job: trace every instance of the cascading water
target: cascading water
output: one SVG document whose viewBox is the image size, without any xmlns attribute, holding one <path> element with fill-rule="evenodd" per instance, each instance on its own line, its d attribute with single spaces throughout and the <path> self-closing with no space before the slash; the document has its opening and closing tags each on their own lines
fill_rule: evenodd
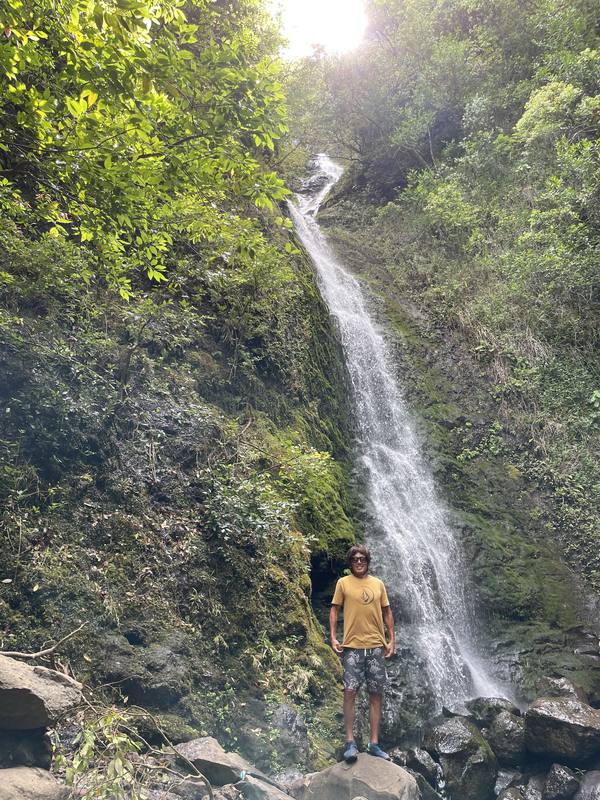
<svg viewBox="0 0 600 800">
<path fill-rule="evenodd" d="M 435 706 L 456 704 L 475 694 L 494 696 L 505 693 L 489 677 L 483 660 L 475 654 L 472 612 L 467 595 L 469 582 L 460 547 L 447 519 L 448 513 L 437 492 L 430 469 L 423 458 L 410 414 L 394 372 L 394 365 L 386 341 L 370 316 L 360 284 L 336 259 L 315 219 L 318 207 L 344 170 L 324 155 L 317 156 L 318 173 L 309 184 L 307 194 L 299 194 L 289 208 L 298 234 L 314 262 L 321 292 L 337 324 L 352 388 L 357 440 L 357 454 L 364 471 L 370 529 L 365 537 L 373 555 L 374 572 L 386 582 L 393 606 L 398 610 L 403 648 L 410 650 L 426 674 L 418 673 L 417 679 L 426 681 Z"/>
</svg>

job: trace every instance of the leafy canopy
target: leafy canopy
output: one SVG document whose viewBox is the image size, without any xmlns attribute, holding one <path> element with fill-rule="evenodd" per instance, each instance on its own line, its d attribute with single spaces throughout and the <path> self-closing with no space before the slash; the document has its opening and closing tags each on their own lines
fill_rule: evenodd
<svg viewBox="0 0 600 800">
<path fill-rule="evenodd" d="M 278 80 L 279 63 L 271 54 L 278 40 L 269 17 L 257 0 L 233 0 L 221 3 L 197 0 L 4 0 L 0 4 L 0 212 L 29 230 L 32 236 L 73 237 L 93 250 L 104 278 L 126 297 L 131 293 L 132 276 L 146 273 L 151 280 L 164 280 L 174 239 L 180 237 L 193 244 L 218 241 L 221 250 L 234 252 L 246 246 L 234 209 L 252 204 L 267 209 L 287 192 L 282 183 L 263 162 L 285 130 L 283 96 Z"/>
</svg>

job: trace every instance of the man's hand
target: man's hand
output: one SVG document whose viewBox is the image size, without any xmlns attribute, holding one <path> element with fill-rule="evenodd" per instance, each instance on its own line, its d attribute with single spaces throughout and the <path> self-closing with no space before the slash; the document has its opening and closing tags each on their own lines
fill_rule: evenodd
<svg viewBox="0 0 600 800">
<path fill-rule="evenodd" d="M 336 638 L 332 638 L 331 641 L 331 645 L 333 650 L 340 656 L 343 652 L 343 648 L 339 642 Z"/>
<path fill-rule="evenodd" d="M 384 656 L 386 659 L 390 658 L 394 655 L 395 655 L 396 650 L 394 641 L 390 641 L 385 645 L 384 652 Z"/>
</svg>

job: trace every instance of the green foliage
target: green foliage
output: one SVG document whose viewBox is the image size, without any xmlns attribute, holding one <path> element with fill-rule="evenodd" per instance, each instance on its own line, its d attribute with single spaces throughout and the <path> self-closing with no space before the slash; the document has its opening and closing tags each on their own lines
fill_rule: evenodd
<svg viewBox="0 0 600 800">
<path fill-rule="evenodd" d="M 81 729 L 74 739 L 75 751 L 70 757 L 60 754 L 55 760 L 55 770 L 64 770 L 66 782 L 83 800 L 124 800 L 128 798 L 136 800 L 144 796 L 140 791 L 140 777 L 138 773 L 139 766 L 135 762 L 135 756 L 142 750 L 143 744 L 131 729 L 131 721 L 127 713 L 112 707 L 101 715 L 94 715 Z"/>
<path fill-rule="evenodd" d="M 551 537 L 574 566 L 598 588 L 598 448 L 600 444 L 594 395 L 598 385 L 600 210 L 598 5 L 584 0 L 575 3 L 455 0 L 440 5 L 426 1 L 375 0 L 369 4 L 371 36 L 356 53 L 321 62 L 319 92 L 313 103 L 315 131 L 327 133 L 331 149 L 351 161 L 344 183 L 322 216 L 345 226 L 346 234 L 335 233 L 347 253 L 362 247 L 358 270 L 371 274 L 376 285 L 385 278 L 385 291 L 453 337 L 476 357 L 474 368 L 485 376 L 497 419 L 467 427 L 454 407 L 436 399 L 434 386 L 424 388 L 418 399 L 445 430 L 437 433 L 449 471 L 449 490 L 458 493 L 460 482 L 474 510 L 489 492 L 480 472 L 492 471 L 491 481 L 528 479 L 544 496 L 543 510 L 535 523 L 525 522 L 525 535 Z M 517 567 L 504 567 L 491 594 L 498 598 L 503 580 L 523 615 L 529 607 L 556 618 L 560 613 L 546 609 L 538 578 L 527 583 L 525 565 L 536 556 L 525 549 Z M 493 567 L 482 580 L 483 587 L 494 584 Z M 496 475 L 489 464 L 504 462 Z"/>
<path fill-rule="evenodd" d="M 29 236 L 72 237 L 87 245 L 98 261 L 99 274 L 127 298 L 143 272 L 154 281 L 166 281 L 173 260 L 172 247 L 181 237 L 194 244 L 207 243 L 245 259 L 258 232 L 241 221 L 232 207 L 250 202 L 269 210 L 286 192 L 281 181 L 262 164 L 261 155 L 274 150 L 274 141 L 285 131 L 278 62 L 270 58 L 259 38 L 262 33 L 274 47 L 274 36 L 253 2 L 241 2 L 235 15 L 227 5 L 220 7 L 203 1 L 152 3 L 147 0 L 92 2 L 81 0 L 36 3 L 8 0 L 2 5 L 3 43 L 0 54 L 0 169 L 2 173 L 0 211 L 26 228 Z"/>
</svg>

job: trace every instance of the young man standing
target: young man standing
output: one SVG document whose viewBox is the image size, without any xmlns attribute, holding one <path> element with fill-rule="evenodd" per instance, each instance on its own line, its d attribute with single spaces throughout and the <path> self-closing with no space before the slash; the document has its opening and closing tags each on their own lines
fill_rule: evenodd
<svg viewBox="0 0 600 800">
<path fill-rule="evenodd" d="M 353 733 L 356 694 L 365 679 L 369 696 L 370 741 L 367 751 L 371 755 L 389 760 L 388 754 L 380 748 L 378 743 L 383 693 L 386 679 L 384 658 L 390 658 L 395 652 L 395 637 L 393 616 L 384 584 L 381 580 L 368 574 L 371 555 L 365 546 L 357 545 L 348 550 L 347 559 L 352 574 L 342 577 L 337 583 L 330 612 L 330 631 L 331 645 L 335 652 L 342 656 L 344 671 L 344 719 L 346 738 L 344 758 L 349 764 L 357 760 L 358 752 Z M 337 638 L 337 623 L 340 609 L 344 611 L 344 632 L 342 645 Z M 389 640 L 386 644 L 384 624 L 387 628 Z"/>
</svg>

